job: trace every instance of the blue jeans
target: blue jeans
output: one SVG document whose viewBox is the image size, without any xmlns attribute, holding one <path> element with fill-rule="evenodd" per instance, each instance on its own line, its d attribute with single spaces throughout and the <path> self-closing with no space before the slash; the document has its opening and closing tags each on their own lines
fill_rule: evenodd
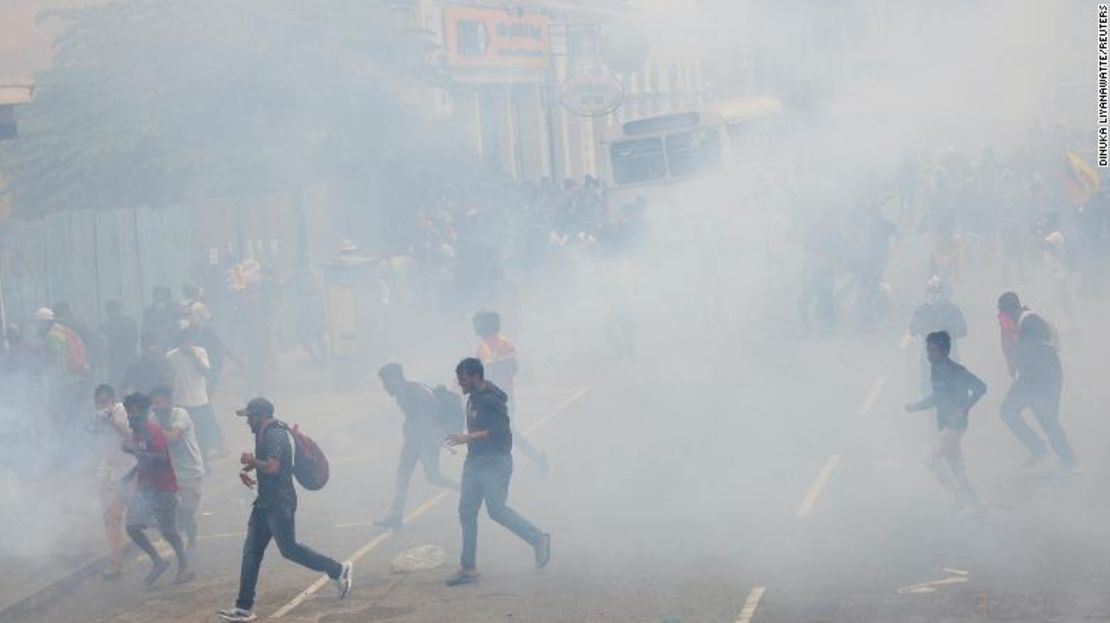
<svg viewBox="0 0 1110 623">
<path fill-rule="evenodd" d="M 343 569 L 339 562 L 318 553 L 296 541 L 295 534 L 295 508 L 260 508 L 255 505 L 250 516 L 246 538 L 244 543 L 241 570 L 239 594 L 236 603 L 236 607 L 246 610 L 252 609 L 255 597 L 255 591 L 262 559 L 271 539 L 277 542 L 280 553 L 287 559 L 312 570 L 325 573 L 333 579 L 338 578 Z"/>
<path fill-rule="evenodd" d="M 536 546 L 542 541 L 543 533 L 534 525 L 507 505 L 508 488 L 513 468 L 511 455 L 468 456 L 464 464 L 459 505 L 459 513 L 463 536 L 461 567 L 467 570 L 476 569 L 477 527 L 478 513 L 484 500 L 490 518 L 503 526 L 531 545 Z"/>
<path fill-rule="evenodd" d="M 433 485 L 454 490 L 459 490 L 459 484 L 442 474 L 439 467 L 440 443 L 434 439 L 430 441 L 418 438 L 410 438 L 406 435 L 402 448 L 397 469 L 394 498 L 389 517 L 399 520 L 403 518 L 411 477 L 418 463 L 422 464 L 426 480 Z"/>
<path fill-rule="evenodd" d="M 1047 453 L 1046 442 L 1026 422 L 1023 417 L 1023 411 L 1029 409 L 1044 432 L 1049 444 L 1063 465 L 1069 467 L 1077 466 L 1077 459 L 1059 420 L 1059 412 L 1060 392 L 1058 388 L 1046 387 L 1034 387 L 1019 380 L 1012 385 L 1004 399 L 1000 410 L 1001 418 L 1010 430 L 1026 447 L 1032 456 L 1040 457 Z"/>
</svg>

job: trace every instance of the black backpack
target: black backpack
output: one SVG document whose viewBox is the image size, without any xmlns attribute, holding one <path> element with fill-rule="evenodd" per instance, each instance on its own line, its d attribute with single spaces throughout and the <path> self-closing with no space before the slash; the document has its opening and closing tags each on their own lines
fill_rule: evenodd
<svg viewBox="0 0 1110 623">
<path fill-rule="evenodd" d="M 449 390 L 444 385 L 440 385 L 431 390 L 437 407 L 436 416 L 436 422 L 445 434 L 460 434 L 465 432 L 465 413 L 462 398 L 457 394 Z"/>
</svg>

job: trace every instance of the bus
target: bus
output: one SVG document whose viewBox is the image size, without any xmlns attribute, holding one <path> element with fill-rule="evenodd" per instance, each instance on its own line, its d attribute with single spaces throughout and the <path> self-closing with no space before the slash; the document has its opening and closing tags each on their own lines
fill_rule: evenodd
<svg viewBox="0 0 1110 623">
<path fill-rule="evenodd" d="M 777 148 L 782 142 L 782 103 L 775 97 L 743 97 L 714 102 L 697 111 L 671 113 L 630 120 L 621 124 L 606 142 L 607 166 L 607 183 L 613 189 L 660 186 L 695 178 L 736 173 L 741 170 L 769 165 L 778 159 Z"/>
<path fill-rule="evenodd" d="M 655 224 L 670 231 L 674 239 L 691 240 L 703 232 L 717 227 L 731 213 L 746 206 L 762 186 L 772 185 L 786 178 L 791 172 L 789 161 L 785 154 L 786 134 L 782 102 L 775 97 L 760 96 L 724 99 L 708 104 L 699 110 L 664 114 L 629 120 L 617 127 L 606 139 L 601 150 L 605 155 L 602 175 L 606 182 L 606 203 L 612 211 L 633 203 L 646 202 Z"/>
</svg>

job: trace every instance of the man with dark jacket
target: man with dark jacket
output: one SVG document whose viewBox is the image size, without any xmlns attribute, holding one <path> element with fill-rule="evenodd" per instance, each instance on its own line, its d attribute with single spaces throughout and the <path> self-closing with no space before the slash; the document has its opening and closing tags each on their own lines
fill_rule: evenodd
<svg viewBox="0 0 1110 623">
<path fill-rule="evenodd" d="M 495 385 L 485 380 L 482 362 L 475 358 L 461 360 L 456 369 L 457 382 L 468 397 L 466 409 L 467 433 L 448 435 L 448 444 L 452 446 L 467 444 L 468 453 L 464 464 L 459 509 L 463 538 L 460 570 L 447 583 L 449 587 L 476 582 L 481 578 L 476 569 L 477 527 L 477 515 L 484 500 L 489 516 L 532 546 L 537 569 L 545 567 L 550 560 L 550 537 L 507 505 L 508 488 L 513 466 L 511 454 L 512 440 L 507 409 L 507 395 Z"/>
<path fill-rule="evenodd" d="M 921 401 L 906 405 L 906 411 L 921 411 L 932 408 L 936 409 L 938 435 L 928 463 L 941 485 L 953 495 L 955 510 L 961 510 L 969 503 L 976 511 L 982 506 L 967 476 L 961 445 L 962 438 L 968 427 L 969 411 L 986 392 L 986 386 L 980 379 L 949 357 L 951 342 L 950 336 L 942 331 L 930 333 L 926 339 L 927 351 L 931 366 L 931 394 Z"/>
<path fill-rule="evenodd" d="M 1063 469 L 1069 473 L 1078 474 L 1081 470 L 1067 437 L 1059 421 L 1059 406 L 1062 389 L 1062 367 L 1057 350 L 1051 325 L 1039 315 L 1026 313 L 1018 326 L 1019 335 L 1010 352 L 1016 376 L 1001 406 L 1001 417 L 1015 436 L 1024 444 L 1030 454 L 1025 466 L 1030 467 L 1040 462 L 1047 454 L 1046 442 L 1025 422 L 1022 414 L 1025 409 L 1031 410 L 1045 434 Z"/>
<path fill-rule="evenodd" d="M 394 499 L 389 515 L 373 522 L 377 526 L 395 530 L 401 528 L 410 479 L 418 462 L 422 465 L 426 479 L 430 484 L 459 491 L 459 484 L 443 475 L 439 468 L 439 455 L 445 433 L 454 431 L 445 431 L 440 414 L 440 404 L 432 388 L 406 379 L 401 364 L 390 363 L 379 369 L 379 377 L 386 392 L 395 399 L 405 418 L 403 426 L 403 443 L 396 476 Z"/>
</svg>

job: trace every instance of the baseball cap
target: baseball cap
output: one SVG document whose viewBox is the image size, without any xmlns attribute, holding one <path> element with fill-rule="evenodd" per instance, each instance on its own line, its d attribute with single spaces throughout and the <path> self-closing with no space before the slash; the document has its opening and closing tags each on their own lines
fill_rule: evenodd
<svg viewBox="0 0 1110 623">
<path fill-rule="evenodd" d="M 244 408 L 236 411 L 236 415 L 242 417 L 246 417 L 251 415 L 272 417 L 274 412 L 273 404 L 268 400 L 262 397 L 258 397 L 250 400 Z"/>
</svg>

